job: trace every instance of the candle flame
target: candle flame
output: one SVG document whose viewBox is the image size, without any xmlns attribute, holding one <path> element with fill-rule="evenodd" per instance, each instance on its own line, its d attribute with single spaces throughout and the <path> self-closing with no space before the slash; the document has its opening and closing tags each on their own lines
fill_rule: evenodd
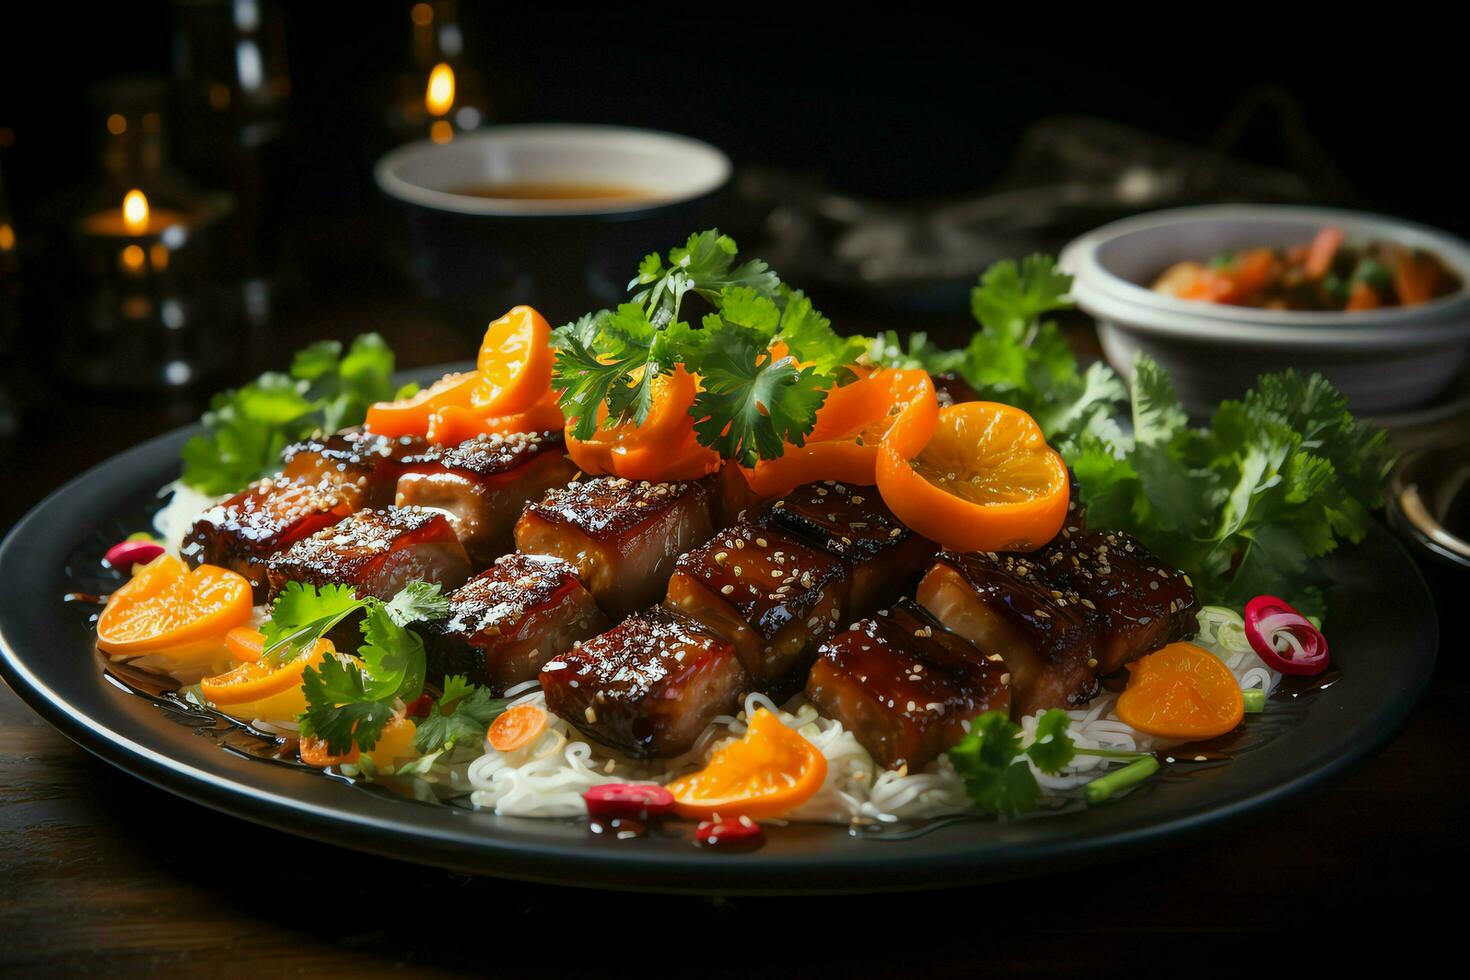
<svg viewBox="0 0 1470 980">
<path fill-rule="evenodd" d="M 149 204 L 143 192 L 137 189 L 133 189 L 126 194 L 123 204 L 123 218 L 126 229 L 133 234 L 141 234 L 146 231 L 149 221 Z"/>
<path fill-rule="evenodd" d="M 434 67 L 430 75 L 425 98 L 425 105 L 432 116 L 445 116 L 453 106 L 455 95 L 455 77 L 452 68 L 446 63 L 440 63 Z"/>
</svg>

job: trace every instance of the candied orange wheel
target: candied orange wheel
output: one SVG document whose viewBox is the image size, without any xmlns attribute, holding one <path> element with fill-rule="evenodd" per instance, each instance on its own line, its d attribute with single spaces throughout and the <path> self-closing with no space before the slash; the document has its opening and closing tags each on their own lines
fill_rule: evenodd
<svg viewBox="0 0 1470 980">
<path fill-rule="evenodd" d="M 1217 737 L 1233 730 L 1243 720 L 1244 700 L 1237 678 L 1223 662 L 1208 651 L 1186 641 L 1171 644 L 1128 665 L 1129 682 L 1115 704 L 1119 719 L 1136 729 L 1163 738 L 1197 740 Z"/>
<path fill-rule="evenodd" d="M 876 480 L 885 503 L 911 529 L 956 551 L 1034 550 L 1053 538 L 1063 525 L 1069 501 L 1069 479 L 1064 461 L 1046 442 L 1040 428 L 1027 413 L 1011 406 L 989 402 L 966 402 L 942 409 L 932 436 L 917 454 L 907 457 L 904 450 L 913 443 L 884 441 L 879 457 Z"/>
<path fill-rule="evenodd" d="M 931 432 L 939 409 L 932 379 L 922 370 L 877 370 L 850 384 L 831 390 L 816 417 L 815 425 L 802 446 L 787 445 L 780 458 L 759 461 L 754 468 L 741 468 L 753 492 L 764 497 L 778 496 L 802 484 L 827 479 L 862 485 L 874 485 L 879 444 L 897 426 L 904 426 L 910 442 L 917 444 Z"/>
<path fill-rule="evenodd" d="M 365 425 L 371 432 L 391 438 L 407 436 L 424 436 L 429 430 L 431 418 L 437 413 L 450 407 L 470 408 L 473 393 L 480 380 L 476 372 L 466 372 L 447 375 L 410 397 L 391 402 L 379 402 L 371 406 L 366 413 Z"/>
<path fill-rule="evenodd" d="M 788 812 L 814 796 L 826 780 L 827 760 L 814 745 L 763 707 L 752 716 L 745 737 L 718 750 L 702 770 L 672 782 L 667 787 L 675 799 L 674 808 L 682 816 L 701 820 L 717 813 L 724 817 L 746 816 L 754 818 L 776 817 Z"/>
<path fill-rule="evenodd" d="M 479 381 L 474 390 L 472 406 L 486 416 L 508 416 L 526 411 L 539 402 L 549 389 L 553 366 L 553 355 L 550 345 L 550 326 L 542 315 L 530 306 L 515 307 L 503 316 L 489 324 L 482 341 L 477 362 Z"/>
<path fill-rule="evenodd" d="M 190 571 L 178 558 L 165 553 L 137 570 L 130 581 L 112 593 L 97 622 L 98 647 L 110 654 L 133 655 L 217 641 L 222 645 L 229 630 L 246 622 L 252 613 L 252 586 L 240 575 L 227 569 L 205 564 Z"/>
</svg>

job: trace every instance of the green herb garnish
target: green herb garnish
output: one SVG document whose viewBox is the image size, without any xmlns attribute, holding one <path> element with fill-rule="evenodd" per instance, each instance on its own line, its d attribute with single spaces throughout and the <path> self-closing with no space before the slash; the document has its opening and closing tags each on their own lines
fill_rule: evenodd
<svg viewBox="0 0 1470 980">
<path fill-rule="evenodd" d="M 505 709 L 507 703 L 504 699 L 494 698 L 488 688 L 470 684 L 464 675 L 451 675 L 444 678 L 443 692 L 431 708 L 427 717 L 419 722 L 415 736 L 415 749 L 422 754 L 451 749 L 457 744 L 465 742 L 477 744 L 484 739 L 488 727 Z"/>
</svg>

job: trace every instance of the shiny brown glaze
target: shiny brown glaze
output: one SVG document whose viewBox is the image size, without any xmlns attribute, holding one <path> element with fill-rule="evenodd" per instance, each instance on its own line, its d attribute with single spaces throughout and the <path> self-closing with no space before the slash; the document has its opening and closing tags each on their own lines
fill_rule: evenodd
<svg viewBox="0 0 1470 980">
<path fill-rule="evenodd" d="M 908 591 L 936 552 L 937 545 L 907 528 L 882 501 L 876 487 L 852 486 L 834 481 L 805 484 L 772 503 L 759 522 L 784 529 L 849 562 L 852 582 L 852 611 L 862 615 Z"/>
<path fill-rule="evenodd" d="M 652 483 L 608 477 L 581 480 L 548 492 L 541 500 L 526 507 L 515 528 L 516 545 L 522 553 L 555 555 L 569 562 L 602 608 L 614 619 L 658 600 L 665 590 L 676 559 L 683 552 L 706 541 L 712 534 L 709 497 L 705 486 L 696 482 Z"/>
<path fill-rule="evenodd" d="M 631 615 L 616 627 L 555 657 L 541 669 L 540 678 L 549 709 L 592 739 L 636 757 L 672 757 L 687 751 L 715 716 L 736 713 L 750 681 L 732 645 L 679 613 L 656 608 Z"/>
<path fill-rule="evenodd" d="M 758 515 L 765 500 L 751 489 L 739 465 L 727 462 L 719 472 L 708 477 L 704 481 L 709 487 L 712 503 L 712 515 L 716 529 L 724 529 L 742 521 L 753 519 Z"/>
<path fill-rule="evenodd" d="M 758 689 L 780 696 L 799 690 L 821 638 L 835 629 L 848 609 L 849 585 L 846 563 L 775 529 L 738 524 L 677 559 L 665 604 L 695 618 L 715 632 L 732 641 Z"/>
<path fill-rule="evenodd" d="M 266 600 L 269 585 L 266 564 L 270 557 L 300 540 L 347 517 L 353 509 L 348 501 L 332 488 L 281 478 L 263 480 L 201 513 L 181 543 L 180 554 L 192 567 L 207 563 L 235 570 L 250 582 L 257 605 Z"/>
<path fill-rule="evenodd" d="M 430 629 L 428 647 L 430 677 L 464 673 L 472 682 L 491 687 L 497 694 L 514 685 L 535 678 L 543 665 L 559 652 L 608 628 L 608 621 L 565 562 L 550 556 L 502 555 L 486 570 L 449 595 L 450 612 L 446 620 Z"/>
<path fill-rule="evenodd" d="M 1041 553 L 1050 575 L 1059 572 L 1099 621 L 1099 640 L 1094 654 L 1099 675 L 1111 673 L 1137 658 L 1197 632 L 1199 603 L 1189 577 L 1160 559 L 1125 532 L 1092 531 L 1053 544 Z"/>
<path fill-rule="evenodd" d="M 566 484 L 576 473 L 576 467 L 565 455 L 561 432 L 484 435 L 450 448 L 433 449 L 405 458 L 403 474 L 397 480 L 396 504 L 401 507 L 415 506 L 440 511 L 449 519 L 474 566 L 482 567 L 514 548 L 513 528 L 527 502 L 540 498 L 548 489 Z"/>
<path fill-rule="evenodd" d="M 970 642 L 947 630 L 912 600 L 903 599 L 890 610 L 857 622 L 824 642 L 806 685 L 806 696 L 822 714 L 841 722 L 881 765 L 894 770 L 904 766 L 917 771 L 964 736 L 967 722 L 989 710 L 1009 711 L 1010 693 L 1005 665 L 987 659 Z"/>
<path fill-rule="evenodd" d="M 269 561 L 268 569 L 272 595 L 293 580 L 319 586 L 334 583 L 353 585 L 359 595 L 389 599 L 411 581 L 422 580 L 453 589 L 463 584 L 470 574 L 469 562 L 447 519 L 440 513 L 410 508 L 393 508 L 359 511 L 337 524 L 303 539 Z"/>
<path fill-rule="evenodd" d="M 1095 654 L 1099 641 L 1097 617 L 1060 575 L 1051 573 L 1038 556 L 1006 553 L 960 554 L 941 552 L 918 586 L 917 598 L 943 625 L 977 645 L 983 654 L 1000 656 L 1012 675 L 1013 711 L 1018 717 L 1048 708 L 1077 706 L 1091 699 L 1098 691 Z"/>
<path fill-rule="evenodd" d="M 346 429 L 331 435 L 321 435 L 288 446 L 282 453 L 283 475 L 289 479 L 335 487 L 354 509 L 385 507 L 393 503 L 396 482 L 403 469 L 404 458 L 423 451 L 426 446 L 425 440 L 407 436 L 397 439 L 371 434 L 359 429 Z"/>
</svg>

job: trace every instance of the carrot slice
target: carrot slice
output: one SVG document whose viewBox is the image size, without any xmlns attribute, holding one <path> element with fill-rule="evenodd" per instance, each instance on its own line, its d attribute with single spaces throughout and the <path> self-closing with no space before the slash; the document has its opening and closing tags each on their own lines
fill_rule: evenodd
<svg viewBox="0 0 1470 980">
<path fill-rule="evenodd" d="M 1181 642 L 1169 645 L 1127 666 L 1130 676 L 1127 687 L 1115 703 L 1119 718 L 1136 729 L 1163 738 L 1194 740 L 1216 737 L 1232 730 L 1241 722 L 1244 712 L 1244 700 L 1238 681 L 1225 664 L 1208 651 L 1190 643 Z"/>
<path fill-rule="evenodd" d="M 475 371 L 446 375 L 438 381 L 408 398 L 392 402 L 377 402 L 367 410 L 365 425 L 372 432 L 392 438 L 426 435 L 431 418 L 437 413 L 451 406 L 469 407 L 479 378 Z"/>
<path fill-rule="evenodd" d="M 1346 310 L 1363 310 L 1376 308 L 1381 305 L 1378 295 L 1371 285 L 1359 279 L 1352 284 L 1345 307 Z"/>
<path fill-rule="evenodd" d="M 538 402 L 549 389 L 553 366 L 553 355 L 550 345 L 550 326 L 542 315 L 530 306 L 515 307 L 487 327 L 479 352 L 477 364 L 479 381 L 473 392 L 473 406 L 487 416 L 506 416 L 526 411 Z"/>
<path fill-rule="evenodd" d="M 347 752 L 333 755 L 328 750 L 326 741 L 314 736 L 306 736 L 300 740 L 298 750 L 301 761 L 307 765 L 324 768 L 346 764 L 355 764 L 360 758 L 360 750 L 354 745 Z"/>
<path fill-rule="evenodd" d="M 674 798 L 674 809 L 682 816 L 699 819 L 718 813 L 726 818 L 742 815 L 754 818 L 781 816 L 812 797 L 824 785 L 828 761 L 814 745 L 763 707 L 752 715 L 745 737 L 718 750 L 703 769 L 667 785 Z"/>
<path fill-rule="evenodd" d="M 1333 259 L 1345 238 L 1343 230 L 1334 226 L 1326 226 L 1319 230 L 1309 248 L 1303 270 L 1310 279 L 1322 279 L 1330 269 Z"/>
<path fill-rule="evenodd" d="M 130 580 L 111 595 L 97 622 L 98 647 L 111 654 L 131 655 L 212 643 L 222 644 L 228 631 L 248 620 L 251 614 L 251 586 L 242 576 L 230 570 L 206 564 L 190 571 L 178 558 L 166 554 L 139 568 Z"/>
<path fill-rule="evenodd" d="M 1061 528 L 1069 503 L 1069 479 L 1064 461 L 1047 443 L 1035 421 L 1019 408 L 991 402 L 965 402 L 942 409 L 933 436 L 918 454 L 908 458 L 889 440 L 884 441 L 878 460 L 877 482 L 885 504 L 912 529 L 957 551 L 1031 550 L 1052 539 Z"/>
<path fill-rule="evenodd" d="M 490 725 L 487 732 L 487 740 L 492 747 L 502 753 L 512 752 L 534 742 L 546 730 L 548 719 L 546 711 L 536 705 L 523 704 L 509 709 L 498 716 Z"/>
</svg>

